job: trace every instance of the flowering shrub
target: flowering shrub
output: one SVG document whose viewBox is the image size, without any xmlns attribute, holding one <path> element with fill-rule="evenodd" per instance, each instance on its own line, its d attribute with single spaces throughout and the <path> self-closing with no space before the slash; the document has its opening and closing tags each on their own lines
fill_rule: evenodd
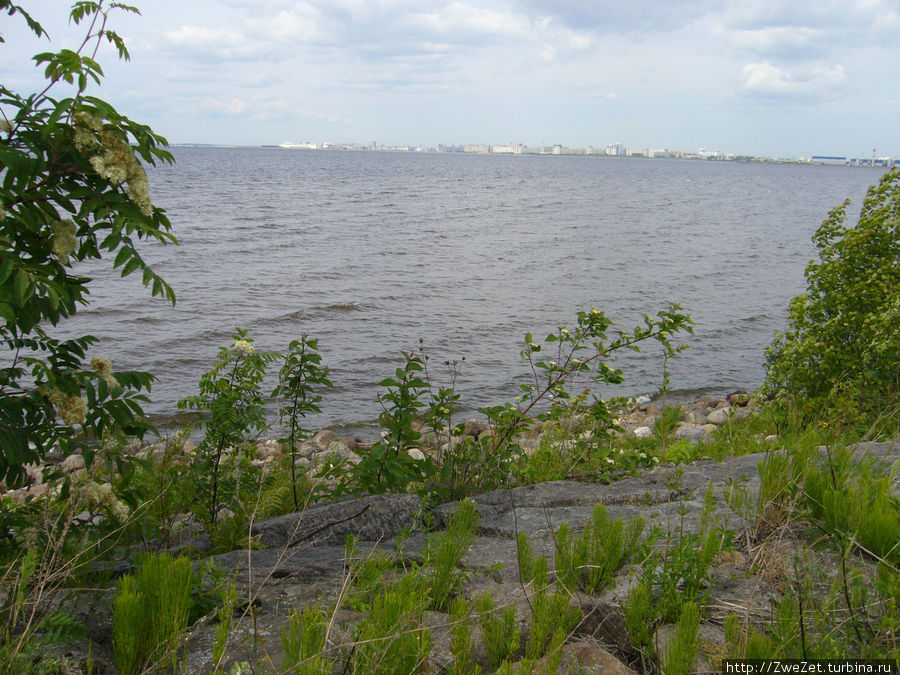
<svg viewBox="0 0 900 675">
<path fill-rule="evenodd" d="M 252 440 L 253 434 L 268 430 L 265 409 L 266 398 L 261 389 L 262 382 L 265 377 L 267 364 L 279 357 L 276 353 L 256 351 L 245 329 L 236 328 L 231 346 L 220 347 L 214 367 L 202 376 L 199 383 L 200 394 L 179 401 L 178 406 L 182 409 L 194 409 L 206 414 L 200 424 L 205 427 L 205 436 L 196 449 L 193 465 L 196 487 L 202 499 L 195 506 L 200 516 L 209 523 L 215 522 L 220 506 L 239 496 L 239 476 L 243 464 L 247 464 L 248 441 Z"/>
<path fill-rule="evenodd" d="M 66 340 L 53 339 L 49 331 L 87 302 L 90 279 L 77 273 L 77 262 L 114 254 L 113 263 L 126 276 L 138 271 L 151 293 L 174 301 L 174 292 L 139 255 L 138 241 L 176 242 L 164 212 L 151 204 L 143 163 L 172 162 L 165 140 L 147 127 L 121 115 L 107 103 L 86 93 L 89 84 L 99 84 L 103 73 L 94 56 L 101 42 L 113 43 L 122 59 L 130 58 L 122 39 L 106 25 L 111 10 L 137 12 L 131 7 L 102 1 L 74 3 L 69 20 L 88 26 L 79 49 L 39 53 L 33 60 L 44 67 L 46 87 L 36 94 L 20 94 L 0 84 L 0 165 L 4 177 L 0 187 L 0 339 L 7 349 L 0 372 L 0 479 L 14 486 L 24 478 L 24 465 L 42 458 L 51 447 L 58 445 L 65 456 L 80 446 L 75 434 L 78 427 L 96 437 L 111 432 L 142 435 L 149 427 L 143 419 L 141 405 L 153 379 L 147 372 L 113 372 L 110 362 L 98 358 L 85 365 L 86 352 L 97 340 L 89 335 Z M 0 0 L 2 13 L 22 19 L 37 37 L 47 36 L 42 26 L 21 8 L 6 0 Z M 62 98 L 52 96 L 59 89 L 67 89 Z"/>
<path fill-rule="evenodd" d="M 777 335 L 767 352 L 767 375 L 765 387 L 781 401 L 798 404 L 806 420 L 825 414 L 844 424 L 856 417 L 876 417 L 897 405 L 900 392 L 900 342 L 897 333 L 900 316 L 900 171 L 894 169 L 883 176 L 879 184 L 870 188 L 863 204 L 857 224 L 852 228 L 844 225 L 849 201 L 834 209 L 812 237 L 818 250 L 819 262 L 811 261 L 806 269 L 807 293 L 794 298 L 790 305 L 787 330 Z"/>
</svg>

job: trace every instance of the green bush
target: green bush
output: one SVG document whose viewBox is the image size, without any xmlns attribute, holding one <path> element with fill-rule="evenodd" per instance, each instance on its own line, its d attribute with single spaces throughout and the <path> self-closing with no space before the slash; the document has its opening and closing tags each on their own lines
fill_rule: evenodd
<svg viewBox="0 0 900 675">
<path fill-rule="evenodd" d="M 570 536 L 567 522 L 561 525 L 555 536 L 557 577 L 559 581 L 572 593 L 581 590 L 593 595 L 597 595 L 608 589 L 612 584 L 618 571 L 637 553 L 645 524 L 642 518 L 638 517 L 627 521 L 609 518 L 607 508 L 602 504 L 595 504 L 591 521 L 586 523 L 580 536 Z"/>
<path fill-rule="evenodd" d="M 897 406 L 900 389 L 900 341 L 897 331 L 900 318 L 900 171 L 894 169 L 884 175 L 879 184 L 870 188 L 863 204 L 856 227 L 844 225 L 849 201 L 832 210 L 813 237 L 820 260 L 810 262 L 806 269 L 807 293 L 793 298 L 790 305 L 787 330 L 777 335 L 767 351 L 767 373 L 765 389 L 782 401 L 797 405 L 803 421 L 817 420 L 823 412 L 845 424 L 860 414 L 865 419 L 875 419 L 886 410 Z"/>
<path fill-rule="evenodd" d="M 122 59 L 129 59 L 123 40 L 106 26 L 110 10 L 138 11 L 119 3 L 80 3 L 73 5 L 69 21 L 89 26 L 79 49 L 37 54 L 33 60 L 43 67 L 47 84 L 39 94 L 20 94 L 0 84 L 0 166 L 4 171 L 0 190 L 0 340 L 7 350 L 0 376 L 0 479 L 13 486 L 23 479 L 25 464 L 39 460 L 55 445 L 68 455 L 84 444 L 77 431 L 85 431 L 96 438 L 111 432 L 140 436 L 150 428 L 140 409 L 154 377 L 144 372 L 113 372 L 109 360 L 86 354 L 98 341 L 90 334 L 61 341 L 49 332 L 88 301 L 90 278 L 76 272 L 77 262 L 111 256 L 124 277 L 138 271 L 153 294 L 175 301 L 173 291 L 140 256 L 139 241 L 176 242 L 164 212 L 150 203 L 147 177 L 142 163 L 171 162 L 165 139 L 119 113 L 105 101 L 86 94 L 89 85 L 100 84 L 103 72 L 91 55 L 102 42 L 112 43 Z M 3 13 L 21 16 L 35 36 L 47 37 L 41 25 L 15 4 L 0 2 Z M 66 89 L 64 98 L 53 98 L 59 89 Z"/>
<path fill-rule="evenodd" d="M 113 605 L 113 653 L 118 672 L 124 675 L 143 672 L 149 667 L 160 673 L 170 667 L 176 671 L 179 640 L 187 626 L 191 605 L 191 589 L 192 567 L 190 561 L 184 558 L 174 558 L 166 554 L 145 556 L 134 575 L 125 576 L 120 582 Z"/>
</svg>

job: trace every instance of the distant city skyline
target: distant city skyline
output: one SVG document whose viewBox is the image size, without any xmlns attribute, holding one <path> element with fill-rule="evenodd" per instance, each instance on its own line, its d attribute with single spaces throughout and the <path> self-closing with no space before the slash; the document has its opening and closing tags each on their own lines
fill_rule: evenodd
<svg viewBox="0 0 900 675">
<path fill-rule="evenodd" d="M 424 146 L 504 143 L 574 147 L 619 143 L 628 147 L 700 149 L 764 157 L 792 158 L 825 155 L 853 157 L 900 157 L 900 85 L 900 2 L 894 0 L 634 0 L 628 3 L 607 0 L 198 0 L 138 2 L 143 17 L 112 12 L 110 26 L 122 35 L 131 50 L 132 62 L 119 63 L 108 45 L 97 55 L 106 75 L 98 95 L 175 143 L 267 145 L 306 140 Z M 41 71 L 29 61 L 33 53 L 79 45 L 80 27 L 67 26 L 64 3 L 33 3 L 27 8 L 47 28 L 52 41 L 34 39 L 18 16 L 0 19 L 0 83 L 23 94 L 42 89 Z"/>
</svg>

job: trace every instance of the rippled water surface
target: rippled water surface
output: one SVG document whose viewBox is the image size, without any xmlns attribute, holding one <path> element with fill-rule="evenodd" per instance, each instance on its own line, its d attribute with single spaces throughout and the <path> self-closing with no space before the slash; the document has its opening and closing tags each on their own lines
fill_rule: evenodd
<svg viewBox="0 0 900 675">
<path fill-rule="evenodd" d="M 175 148 L 176 164 L 151 171 L 153 201 L 167 210 L 181 244 L 176 247 L 148 246 L 145 256 L 175 289 L 179 300 L 174 308 L 150 296 L 137 279 L 120 280 L 103 266 L 88 269 L 96 278 L 92 305 L 70 322 L 65 331 L 91 332 L 103 340 L 96 353 L 112 357 L 116 368 L 141 368 L 158 375 L 151 412 L 173 413 L 178 399 L 195 392 L 196 384 L 236 325 L 249 329 L 260 349 L 283 349 L 303 332 L 318 337 L 335 388 L 324 395 L 322 422 L 370 420 L 378 414 L 377 383 L 402 363 L 401 350 L 415 348 L 423 337 L 435 380 L 444 379 L 443 360 L 465 358 L 458 384 L 467 409 L 510 399 L 527 373 L 517 355 L 525 331 L 540 335 L 572 321 L 578 309 L 602 308 L 623 328 L 678 301 L 697 322 L 690 349 L 670 364 L 673 388 L 686 390 L 751 388 L 762 382 L 764 351 L 774 331 L 782 329 L 789 299 L 804 290 L 804 267 L 815 251 L 809 238 L 831 208 L 850 197 L 858 209 L 867 187 L 879 179 L 878 169 L 625 159 L 282 150 L 277 148 Z M 613 394 L 653 392 L 661 383 L 662 359 L 656 350 L 619 360 L 628 382 Z"/>
</svg>

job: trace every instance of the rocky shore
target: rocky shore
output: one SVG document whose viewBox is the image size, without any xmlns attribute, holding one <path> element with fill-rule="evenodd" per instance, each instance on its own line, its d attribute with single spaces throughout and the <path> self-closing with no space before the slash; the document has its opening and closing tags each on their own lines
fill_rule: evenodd
<svg viewBox="0 0 900 675">
<path fill-rule="evenodd" d="M 702 515 L 708 493 L 715 498 L 711 519 L 731 534 L 732 544 L 714 558 L 708 579 L 709 598 L 701 631 L 702 655 L 695 668 L 714 671 L 724 651 L 723 617 L 730 612 L 749 622 L 765 619 L 786 585 L 800 550 L 806 562 L 821 572 L 818 591 L 824 594 L 840 563 L 835 554 L 808 548 L 803 530 L 788 522 L 775 536 L 759 534 L 760 467 L 772 453 L 782 449 L 774 436 L 758 440 L 765 451 L 717 460 L 702 460 L 680 465 L 665 464 L 606 484 L 562 480 L 488 492 L 472 497 L 480 518 L 476 536 L 461 564 L 465 579 L 461 594 L 470 601 L 489 593 L 496 607 L 514 607 L 523 645 L 530 631 L 530 607 L 535 589 L 521 576 L 517 537 L 525 532 L 537 556 L 545 556 L 552 572 L 555 562 L 555 534 L 564 523 L 575 533 L 589 523 L 596 504 L 604 504 L 611 519 L 639 518 L 665 532 L 666 538 L 697 535 L 711 515 Z M 345 543 L 348 534 L 359 539 L 354 556 L 363 561 L 377 551 L 392 558 L 399 568 L 424 563 L 429 538 L 445 529 L 458 503 L 427 504 L 411 493 L 322 501 L 293 513 L 253 523 L 249 532 L 254 547 L 212 555 L 210 542 L 184 514 L 181 542 L 170 551 L 192 551 L 198 566 L 215 568 L 236 581 L 240 602 L 227 662 L 237 668 L 266 652 L 278 667 L 281 631 L 291 611 L 307 605 L 332 606 L 346 590 L 348 570 Z M 565 642 L 559 673 L 577 666 L 584 672 L 640 673 L 640 654 L 626 631 L 623 604 L 639 570 L 624 568 L 610 589 L 597 596 L 578 592 L 569 600 L 582 617 Z M 691 443 L 705 443 L 716 429 L 753 415 L 758 403 L 745 392 L 723 396 L 704 396 L 680 406 L 673 437 Z M 87 629 L 89 641 L 67 650 L 68 658 L 83 661 L 89 649 L 95 673 L 114 672 L 110 655 L 112 591 L 75 591 L 75 614 Z M 296 466 L 311 472 L 336 457 L 354 464 L 371 445 L 326 429 L 299 445 Z M 212 614 L 193 625 L 185 642 L 189 672 L 211 672 L 216 625 Z M 426 672 L 442 673 L 452 666 L 450 615 L 442 612 L 427 612 L 425 617 L 432 639 Z M 619 418 L 622 436 L 639 438 L 654 434 L 654 425 L 664 412 L 660 404 L 644 400 Z M 327 646 L 336 652 L 351 649 L 354 628 L 366 613 L 338 608 L 331 618 Z M 30 486 L 6 492 L 6 497 L 20 500 L 54 491 L 54 483 L 43 480 L 47 467 L 29 467 Z M 854 456 L 889 463 L 900 461 L 900 442 L 859 444 Z M 551 429 L 536 421 L 517 440 L 527 454 L 535 450 Z M 266 468 L 282 456 L 278 442 L 271 440 L 258 443 L 254 463 Z M 88 479 L 83 457 L 73 454 L 55 467 L 72 477 Z M 462 425 L 462 434 L 475 437 L 492 433 L 487 421 L 474 418 Z M 440 455 L 440 441 L 423 432 L 422 445 L 409 453 Z M 658 653 L 664 648 L 675 627 L 668 623 L 657 628 L 652 639 Z M 488 656 L 475 628 L 475 660 L 486 669 Z M 732 485 L 742 484 L 744 509 L 727 498 Z M 160 448 L 151 445 L 133 451 L 150 459 Z M 132 570 L 130 559 L 117 563 L 114 576 Z M 562 419 L 554 424 L 577 427 L 578 419 Z"/>
<path fill-rule="evenodd" d="M 716 429 L 732 421 L 746 418 L 757 408 L 757 402 L 749 393 L 741 391 L 719 396 L 704 395 L 691 402 L 677 406 L 681 410 L 674 433 L 675 439 L 698 443 L 707 442 Z M 371 448 L 372 442 L 357 437 L 341 436 L 330 429 L 321 429 L 312 438 L 297 445 L 296 467 L 304 471 L 314 471 L 333 457 L 356 465 L 361 459 L 360 454 Z M 45 495 L 54 489 L 54 482 L 46 479 L 51 469 L 59 469 L 62 473 L 77 477 L 85 472 L 85 460 L 80 454 L 74 454 L 59 461 L 51 454 L 44 463 L 27 466 L 28 485 L 10 490 L 0 482 L 0 492 L 22 504 L 27 498 Z M 662 413 L 662 403 L 645 400 L 639 402 L 617 421 L 624 430 L 621 435 L 645 438 L 653 435 L 653 427 Z M 257 442 L 255 464 L 263 468 L 281 459 L 282 447 L 274 438 Z M 423 434 L 419 448 L 409 449 L 410 455 L 419 460 L 427 453 L 437 455 L 446 448 L 447 438 L 439 440 L 422 425 Z M 536 420 L 518 440 L 526 453 L 538 448 L 545 428 Z M 464 422 L 463 435 L 477 438 L 491 431 L 486 419 L 472 418 Z M 132 448 L 136 456 L 146 458 L 161 451 L 161 444 Z M 563 419 L 560 424 L 574 428 L 579 419 Z M 190 455 L 194 446 L 189 442 L 185 442 L 183 451 Z"/>
<path fill-rule="evenodd" d="M 514 607 L 524 643 L 529 633 L 530 602 L 535 589 L 522 580 L 517 551 L 518 533 L 526 533 L 537 555 L 554 561 L 554 534 L 564 522 L 576 532 L 589 523 L 595 504 L 604 504 L 612 518 L 638 518 L 684 537 L 700 531 L 706 493 L 716 497 L 712 520 L 733 533 L 733 545 L 717 554 L 711 566 L 706 617 L 701 627 L 701 653 L 694 672 L 715 672 L 724 651 L 723 617 L 731 612 L 745 622 L 768 619 L 774 602 L 788 585 L 799 555 L 817 571 L 814 592 L 826 594 L 841 564 L 835 553 L 810 549 L 803 531 L 792 524 L 762 536 L 753 510 L 740 513 L 725 499 L 729 486 L 741 480 L 749 503 L 756 504 L 760 486 L 759 468 L 768 455 L 762 452 L 718 461 L 702 460 L 683 466 L 662 465 L 640 476 L 625 478 L 608 485 L 560 481 L 485 493 L 472 498 L 480 515 L 477 535 L 461 564 L 468 578 L 461 592 L 470 601 L 488 592 L 497 607 Z M 431 531 L 441 532 L 458 505 L 453 502 L 426 509 L 417 495 L 401 494 L 349 498 L 313 505 L 301 511 L 253 524 L 252 533 L 260 548 L 237 550 L 199 560 L 201 565 L 211 564 L 237 580 L 239 597 L 243 599 L 228 652 L 226 666 L 238 668 L 263 653 L 272 655 L 277 668 L 281 630 L 293 609 L 313 604 L 326 608 L 346 592 L 348 564 L 344 542 L 348 534 L 357 537 L 356 559 L 365 559 L 377 550 L 393 558 L 398 567 L 422 562 L 430 533 L 421 527 L 424 520 L 432 521 Z M 583 616 L 565 642 L 559 674 L 577 666 L 584 672 L 624 674 L 640 672 L 639 655 L 628 634 L 622 605 L 635 578 L 636 569 L 623 569 L 610 589 L 597 597 L 577 592 L 569 601 Z M 112 672 L 106 648 L 110 640 L 109 598 L 84 590 L 78 612 L 90 635 L 95 672 Z M 425 673 L 443 673 L 452 665 L 450 615 L 427 611 L 425 618 L 433 639 Z M 205 619 L 192 627 L 186 642 L 188 671 L 199 673 L 211 672 L 215 624 Z M 327 647 L 333 651 L 351 647 L 353 630 L 366 614 L 341 608 L 331 616 Z M 859 444 L 853 457 L 889 463 L 900 460 L 900 442 Z M 654 630 L 653 644 L 662 651 L 675 628 L 668 623 Z M 486 668 L 488 659 L 476 631 L 475 661 Z M 84 657 L 87 645 L 69 651 L 72 658 Z"/>
</svg>

